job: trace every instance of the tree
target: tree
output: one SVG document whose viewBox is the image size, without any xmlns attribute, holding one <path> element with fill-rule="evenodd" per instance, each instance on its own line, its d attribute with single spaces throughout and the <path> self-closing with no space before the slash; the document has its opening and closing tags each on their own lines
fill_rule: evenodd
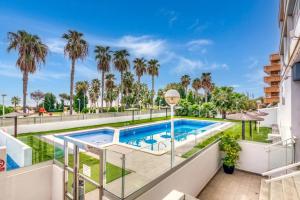
<svg viewBox="0 0 300 200">
<path fill-rule="evenodd" d="M 152 92 L 151 90 L 152 96 L 151 101 L 152 107 L 154 104 L 154 97 L 155 93 L 154 88 L 154 80 L 155 76 L 158 76 L 159 74 L 159 69 L 160 65 L 158 61 L 159 60 L 152 59 L 148 61 L 148 66 L 147 70 L 149 75 L 151 76 L 152 80 Z"/>
<path fill-rule="evenodd" d="M 189 75 L 183 75 L 181 78 L 181 83 L 185 89 L 186 96 L 188 93 L 188 86 L 190 85 L 191 79 Z"/>
<path fill-rule="evenodd" d="M 68 56 L 71 61 L 71 65 L 70 84 L 70 113 L 72 116 L 73 110 L 73 106 L 74 84 L 75 68 L 75 64 L 78 59 L 84 60 L 88 53 L 88 46 L 87 42 L 83 39 L 83 34 L 73 30 L 69 30 L 67 33 L 63 34 L 62 38 L 66 40 L 67 44 L 64 48 L 64 52 L 66 56 Z"/>
<path fill-rule="evenodd" d="M 87 92 L 89 88 L 89 85 L 87 81 L 78 81 L 77 83 L 76 81 L 75 92 L 76 90 L 76 94 L 77 100 L 79 97 L 80 101 L 80 112 L 83 109 L 85 109 L 88 102 L 87 98 L 86 97 Z M 77 102 L 76 105 L 78 105 Z"/>
<path fill-rule="evenodd" d="M 124 103 L 125 101 L 126 107 L 127 109 L 130 105 L 131 104 L 129 100 L 130 96 L 131 93 L 133 88 L 134 82 L 134 75 L 130 72 L 125 72 L 123 78 L 122 82 L 123 82 L 124 91 L 125 97 L 123 100 Z"/>
<path fill-rule="evenodd" d="M 106 91 L 106 99 L 109 103 L 109 107 L 111 108 L 112 106 L 112 102 L 117 99 L 117 95 L 118 95 L 116 88 L 116 86 L 114 82 L 115 81 L 115 77 L 114 74 L 107 74 L 106 77 L 105 85 Z"/>
<path fill-rule="evenodd" d="M 105 73 L 107 73 L 110 71 L 111 53 L 110 48 L 106 46 L 107 47 L 101 46 L 96 46 L 94 51 L 96 55 L 95 58 L 97 62 L 97 69 L 102 73 L 102 77 L 101 81 L 102 81 L 101 87 L 102 85 L 101 94 L 101 110 L 103 113 L 103 107 L 104 93 L 104 89 L 105 83 L 104 85 L 105 79 Z"/>
<path fill-rule="evenodd" d="M 232 87 L 215 87 L 212 93 L 212 101 L 215 105 L 218 110 L 222 115 L 222 118 L 225 119 L 226 117 L 226 112 L 232 108 L 233 104 L 233 92 L 234 88 Z"/>
<path fill-rule="evenodd" d="M 32 101 L 33 99 L 36 103 L 36 109 L 38 112 L 39 103 L 43 98 L 44 100 L 45 94 L 39 90 L 33 92 L 30 94 Z"/>
<path fill-rule="evenodd" d="M 202 73 L 201 79 L 203 90 L 204 88 L 205 94 L 205 102 L 207 102 L 208 101 L 208 97 L 209 93 L 213 90 L 213 85 L 211 75 L 211 73 Z"/>
<path fill-rule="evenodd" d="M 164 90 L 166 92 L 167 90 L 174 89 L 178 91 L 180 95 L 181 100 L 182 99 L 185 99 L 186 98 L 185 89 L 181 83 L 171 83 L 167 84 Z"/>
<path fill-rule="evenodd" d="M 15 112 L 16 111 L 16 107 L 18 106 L 21 101 L 21 99 L 19 97 L 15 96 L 14 95 L 11 99 L 11 102 L 14 107 Z"/>
<path fill-rule="evenodd" d="M 137 92 L 139 94 L 141 79 L 141 78 L 147 71 L 147 67 L 146 60 L 143 58 L 137 58 L 132 62 L 134 63 L 134 67 L 135 73 L 137 77 L 137 81 L 138 85 Z M 140 102 L 140 98 L 136 98 L 137 101 Z"/>
<path fill-rule="evenodd" d="M 23 74 L 23 111 L 25 114 L 27 105 L 26 103 L 27 97 L 27 93 L 29 74 L 34 74 L 40 65 L 45 63 L 48 50 L 47 46 L 43 43 L 37 35 L 33 35 L 25 31 L 17 31 L 16 33 L 12 32 L 8 33 L 9 44 L 7 50 L 9 51 L 14 50 L 18 51 L 18 58 L 16 64 L 19 68 Z"/>
<path fill-rule="evenodd" d="M 124 50 L 115 51 L 113 55 L 113 61 L 116 71 L 117 69 L 120 73 L 120 79 L 121 83 L 120 84 L 121 100 L 121 104 L 122 104 L 123 94 L 123 84 L 122 79 L 123 81 L 123 76 L 124 72 L 128 71 L 130 67 L 130 64 L 128 59 L 129 55 L 128 51 L 124 49 Z"/>
<path fill-rule="evenodd" d="M 93 109 L 94 108 L 96 107 L 96 102 L 97 104 L 100 94 L 100 81 L 97 79 L 93 79 L 91 82 L 89 92 L 89 97 L 91 101 Z"/>
<path fill-rule="evenodd" d="M 59 97 L 62 98 L 60 99 L 64 101 L 62 102 L 70 101 L 70 95 L 69 95 L 66 93 L 61 93 L 60 95 L 59 93 Z M 65 106 L 63 103 L 63 108 Z"/>
<path fill-rule="evenodd" d="M 46 93 L 44 99 L 44 106 L 46 110 L 47 111 L 49 112 L 54 110 L 55 109 L 56 101 L 57 103 L 56 98 L 56 96 L 52 93 Z"/>
<path fill-rule="evenodd" d="M 198 93 L 199 89 L 203 88 L 202 87 L 202 83 L 200 79 L 199 78 L 195 78 L 197 79 L 194 79 L 192 83 L 192 87 L 195 91 L 195 100 L 197 96 L 197 99 L 199 95 L 199 91 Z"/>
</svg>

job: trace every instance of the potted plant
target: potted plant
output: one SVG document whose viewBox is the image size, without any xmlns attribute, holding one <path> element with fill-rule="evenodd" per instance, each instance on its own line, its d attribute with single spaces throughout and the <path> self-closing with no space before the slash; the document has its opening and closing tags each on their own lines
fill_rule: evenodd
<svg viewBox="0 0 300 200">
<path fill-rule="evenodd" d="M 239 158 L 239 152 L 242 150 L 238 142 L 237 143 L 238 137 L 238 135 L 234 136 L 227 134 L 221 138 L 221 140 L 219 146 L 220 146 L 220 150 L 224 152 L 223 164 L 223 168 L 224 172 L 228 174 L 232 174 L 234 171 L 235 165 Z"/>
</svg>

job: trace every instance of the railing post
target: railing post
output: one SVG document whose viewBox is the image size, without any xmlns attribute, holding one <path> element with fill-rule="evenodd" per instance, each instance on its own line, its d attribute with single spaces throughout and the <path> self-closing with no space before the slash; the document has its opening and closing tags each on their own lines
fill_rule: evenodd
<svg viewBox="0 0 300 200">
<path fill-rule="evenodd" d="M 77 145 L 75 143 L 74 145 L 74 164 L 73 171 L 74 169 L 73 178 L 73 198 L 74 200 L 78 200 L 79 198 L 79 194 L 78 190 L 79 186 L 79 174 L 78 176 L 79 170 L 79 149 Z"/>
<path fill-rule="evenodd" d="M 125 154 L 122 154 L 122 159 L 121 157 L 122 163 L 122 170 L 121 168 L 122 172 L 122 185 L 121 198 L 124 199 L 125 195 Z"/>
<path fill-rule="evenodd" d="M 102 200 L 103 198 L 103 187 L 104 183 L 103 179 L 104 181 L 105 169 L 106 161 L 104 161 L 105 158 L 103 150 L 100 151 L 99 160 L 99 167 L 101 168 L 102 166 L 102 170 L 100 168 L 99 178 L 99 200 Z"/>
</svg>

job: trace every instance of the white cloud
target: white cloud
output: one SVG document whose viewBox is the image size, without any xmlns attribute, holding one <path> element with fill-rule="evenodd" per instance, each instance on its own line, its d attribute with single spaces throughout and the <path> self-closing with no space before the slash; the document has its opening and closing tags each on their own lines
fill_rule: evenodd
<svg viewBox="0 0 300 200">
<path fill-rule="evenodd" d="M 98 75 L 99 77 L 99 75 L 96 69 L 96 66 L 92 69 L 89 67 L 83 64 L 78 64 L 76 67 L 75 72 L 77 79 L 86 79 L 91 80 L 95 78 L 97 78 Z"/>
<path fill-rule="evenodd" d="M 51 38 L 49 39 L 45 42 L 48 47 L 50 51 L 51 52 L 59 54 L 64 54 L 64 46 L 65 44 L 63 40 L 59 38 Z"/>
<path fill-rule="evenodd" d="M 168 24 L 171 28 L 178 19 L 178 14 L 177 12 L 173 10 L 168 10 L 162 9 L 160 10 L 163 15 L 167 17 L 168 23 Z"/>
<path fill-rule="evenodd" d="M 204 67 L 204 63 L 202 61 L 198 60 L 193 60 L 183 57 L 179 57 L 178 64 L 177 68 L 176 66 L 174 72 L 177 74 L 189 74 L 197 72 L 197 71 L 202 69 Z"/>
<path fill-rule="evenodd" d="M 152 37 L 148 36 L 142 36 L 136 37 L 128 35 L 121 38 L 116 42 L 116 46 L 121 47 L 128 48 L 131 53 L 135 56 L 137 57 L 141 56 L 150 57 L 156 57 L 162 53 L 165 49 L 165 41 L 161 39 L 156 39 Z"/>
<path fill-rule="evenodd" d="M 192 40 L 186 43 L 186 47 L 187 46 L 189 51 L 200 51 L 202 53 L 206 53 L 207 49 L 205 47 L 213 44 L 213 41 L 209 39 L 198 39 L 196 40 Z"/>
<path fill-rule="evenodd" d="M 68 75 L 67 73 L 60 73 L 52 71 L 47 71 L 42 69 L 40 70 L 36 70 L 38 71 L 34 74 L 30 74 L 30 78 L 34 79 L 33 80 L 37 79 L 38 80 L 46 80 L 59 79 L 63 79 L 69 76 Z M 14 65 L 16 64 L 8 63 L 4 63 L 0 62 L 0 75 L 3 76 L 14 78 L 22 78 L 22 72 Z"/>
<path fill-rule="evenodd" d="M 208 27 L 208 24 L 207 23 L 203 24 L 200 24 L 200 20 L 198 18 L 194 21 L 195 22 L 191 24 L 188 28 L 188 30 L 192 30 L 196 32 L 200 32 L 204 30 Z"/>
<path fill-rule="evenodd" d="M 209 69 L 213 70 L 218 69 L 227 69 L 225 70 L 229 69 L 228 65 L 224 63 L 223 64 L 213 63 L 209 66 L 208 70 Z"/>
<path fill-rule="evenodd" d="M 247 62 L 249 63 L 247 67 L 249 69 L 259 68 L 258 67 L 259 61 L 255 58 L 254 57 L 250 57 Z"/>
</svg>

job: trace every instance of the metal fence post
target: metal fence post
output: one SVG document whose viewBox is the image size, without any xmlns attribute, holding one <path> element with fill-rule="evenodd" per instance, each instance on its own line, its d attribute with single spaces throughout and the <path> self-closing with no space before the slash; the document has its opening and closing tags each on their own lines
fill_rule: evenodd
<svg viewBox="0 0 300 200">
<path fill-rule="evenodd" d="M 122 154 L 122 159 L 121 157 L 122 163 L 122 170 L 121 168 L 122 172 L 122 185 L 121 198 L 124 199 L 125 193 L 125 154 Z"/>
</svg>

